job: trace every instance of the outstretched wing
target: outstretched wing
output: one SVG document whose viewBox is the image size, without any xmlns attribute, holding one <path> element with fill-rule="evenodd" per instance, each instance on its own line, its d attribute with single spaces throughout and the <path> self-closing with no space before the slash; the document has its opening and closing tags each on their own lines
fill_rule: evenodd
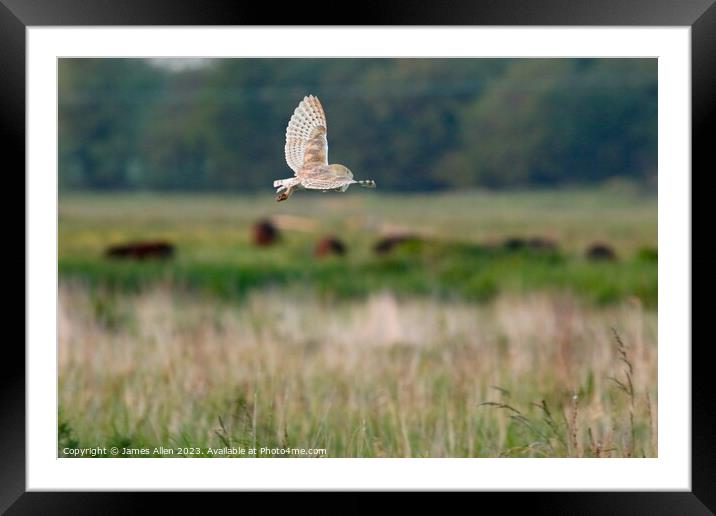
<svg viewBox="0 0 716 516">
<path fill-rule="evenodd" d="M 294 112 L 286 130 L 285 156 L 288 165 L 296 174 L 306 164 L 313 163 L 327 165 L 327 128 L 325 115 L 321 104 L 317 97 L 310 95 L 303 99 Z"/>
</svg>

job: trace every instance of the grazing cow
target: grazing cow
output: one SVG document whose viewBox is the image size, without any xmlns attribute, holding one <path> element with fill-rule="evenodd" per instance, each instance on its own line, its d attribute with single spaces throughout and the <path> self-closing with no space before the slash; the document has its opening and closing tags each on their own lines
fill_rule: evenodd
<svg viewBox="0 0 716 516">
<path fill-rule="evenodd" d="M 586 258 L 591 261 L 615 261 L 617 257 L 616 253 L 612 247 L 607 244 L 603 243 L 594 243 L 588 247 L 585 254 Z"/>
<path fill-rule="evenodd" d="M 381 255 L 387 255 L 401 244 L 406 242 L 417 241 L 418 237 L 414 235 L 396 235 L 383 238 L 376 243 L 373 249 L 376 254 Z"/>
<path fill-rule="evenodd" d="M 532 237 L 528 238 L 514 237 L 509 237 L 503 241 L 503 247 L 505 250 L 512 251 L 530 250 L 535 251 L 557 251 L 558 247 L 557 243 L 553 240 L 542 237 Z"/>
<path fill-rule="evenodd" d="M 314 251 L 314 255 L 319 258 L 320 258 L 332 255 L 343 256 L 347 251 L 346 245 L 338 239 L 334 237 L 323 237 L 317 244 Z"/>
<path fill-rule="evenodd" d="M 140 241 L 123 244 L 114 245 L 107 248 L 105 255 L 109 258 L 127 259 L 136 260 L 161 259 L 168 259 L 173 257 L 175 250 L 174 246 L 168 242 L 160 241 Z"/>
<path fill-rule="evenodd" d="M 264 219 L 255 223 L 252 229 L 252 240 L 254 245 L 262 247 L 270 246 L 277 242 L 280 236 L 280 233 L 277 227 L 269 219 Z"/>
<path fill-rule="evenodd" d="M 521 250 L 527 247 L 527 242 L 524 238 L 516 237 L 509 237 L 503 241 L 503 248 L 507 250 L 514 251 Z"/>
</svg>

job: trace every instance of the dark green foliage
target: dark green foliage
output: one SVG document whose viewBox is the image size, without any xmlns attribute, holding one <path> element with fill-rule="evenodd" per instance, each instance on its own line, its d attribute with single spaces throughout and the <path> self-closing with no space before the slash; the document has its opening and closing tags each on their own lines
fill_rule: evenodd
<svg viewBox="0 0 716 516">
<path fill-rule="evenodd" d="M 73 449 L 79 448 L 79 441 L 74 437 L 74 433 L 68 421 L 64 420 L 61 413 L 58 418 L 58 450 L 62 455 L 62 450 L 66 448 Z"/>
<path fill-rule="evenodd" d="M 640 249 L 637 256 L 639 260 L 650 262 L 658 262 L 658 251 L 656 248 L 646 247 Z"/>
<path fill-rule="evenodd" d="M 270 189 L 273 179 L 291 176 L 283 155 L 285 127 L 297 103 L 308 93 L 318 95 L 327 111 L 331 162 L 344 163 L 359 177 L 372 178 L 385 190 L 426 190 L 477 186 L 494 188 L 600 182 L 617 176 L 655 184 L 656 170 L 657 63 L 655 59 L 216 59 L 205 67 L 174 72 L 141 59 L 61 59 L 59 67 L 59 176 L 62 189 L 225 191 Z"/>
<path fill-rule="evenodd" d="M 59 68 L 59 107 L 58 111 L 60 182 L 63 187 L 70 188 L 106 190 L 134 188 L 143 183 L 148 178 L 140 176 L 145 158 L 139 151 L 147 132 L 146 122 L 152 114 L 153 106 L 162 101 L 166 76 L 158 73 L 143 60 L 117 59 L 62 59 Z"/>
<path fill-rule="evenodd" d="M 463 153 L 449 157 L 444 172 L 451 185 L 479 184 L 496 188 L 531 185 L 550 185 L 581 182 L 594 182 L 616 177 L 630 177 L 648 182 L 656 179 L 656 126 L 657 108 L 656 63 L 648 60 L 554 60 L 521 60 L 513 63 L 505 73 L 493 82 L 485 94 L 470 104 L 464 117 L 463 136 L 466 140 Z"/>
</svg>

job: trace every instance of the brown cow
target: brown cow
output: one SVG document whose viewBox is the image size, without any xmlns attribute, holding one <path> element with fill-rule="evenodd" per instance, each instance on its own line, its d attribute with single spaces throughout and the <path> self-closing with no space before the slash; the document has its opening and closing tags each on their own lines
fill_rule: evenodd
<svg viewBox="0 0 716 516">
<path fill-rule="evenodd" d="M 537 236 L 537 237 L 524 238 L 520 237 L 510 237 L 504 240 L 503 245 L 504 250 L 513 251 L 529 250 L 534 251 L 557 251 L 558 247 L 557 242 L 551 239 Z"/>
<path fill-rule="evenodd" d="M 334 237 L 329 236 L 321 239 L 317 244 L 314 251 L 314 255 L 319 258 L 320 258 L 332 255 L 343 256 L 347 251 L 346 245 L 340 240 Z"/>
<path fill-rule="evenodd" d="M 109 258 L 129 259 L 134 260 L 161 259 L 168 259 L 174 256 L 175 249 L 173 245 L 164 241 L 139 241 L 116 245 L 111 246 L 106 249 L 105 256 Z"/>
<path fill-rule="evenodd" d="M 589 246 L 585 253 L 586 258 L 591 261 L 615 261 L 617 257 L 616 253 L 612 247 L 607 244 L 597 242 Z"/>
<path fill-rule="evenodd" d="M 273 224 L 271 220 L 264 219 L 255 223 L 252 229 L 252 240 L 255 246 L 266 247 L 276 243 L 280 237 L 280 233 L 275 224 Z"/>
</svg>

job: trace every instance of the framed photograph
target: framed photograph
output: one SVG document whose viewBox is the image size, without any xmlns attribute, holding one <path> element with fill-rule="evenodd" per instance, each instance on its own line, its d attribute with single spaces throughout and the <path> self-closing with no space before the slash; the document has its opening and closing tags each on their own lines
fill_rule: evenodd
<svg viewBox="0 0 716 516">
<path fill-rule="evenodd" d="M 713 168 L 709 128 L 714 129 L 716 9 L 712 2 L 613 2 L 575 6 L 573 2 L 509 2 L 489 6 L 458 2 L 449 10 L 413 4 L 357 16 L 353 25 L 264 24 L 271 17 L 228 8 L 118 2 L 110 6 L 0 0 L 3 82 L 2 123 L 15 169 L 25 169 L 25 350 L 9 345 L 4 390 L 0 508 L 11 514 L 47 512 L 95 513 L 110 500 L 131 513 L 138 491 L 526 491 L 525 502 L 538 512 L 713 513 L 714 447 L 705 344 L 692 341 L 692 168 Z"/>
</svg>

